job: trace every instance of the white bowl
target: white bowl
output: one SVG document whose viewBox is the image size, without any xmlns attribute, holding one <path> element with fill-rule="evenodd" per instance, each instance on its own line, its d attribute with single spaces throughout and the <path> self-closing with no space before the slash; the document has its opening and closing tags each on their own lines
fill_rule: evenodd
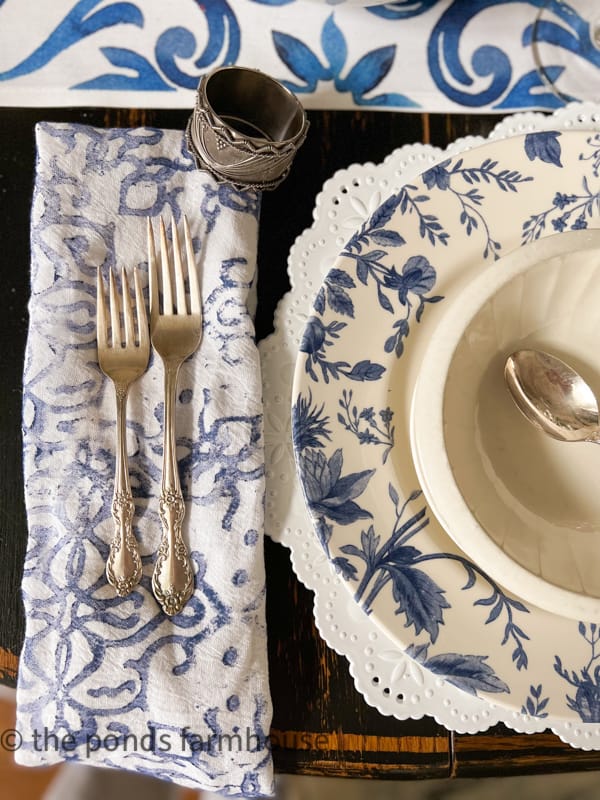
<svg viewBox="0 0 600 800">
<path fill-rule="evenodd" d="M 577 369 L 600 398 L 600 231 L 565 232 L 524 246 L 489 266 L 450 303 L 431 340 L 415 388 L 411 411 L 411 443 L 416 470 L 432 511 L 458 546 L 499 584 L 530 603 L 563 616 L 595 622 L 600 615 L 600 448 L 590 443 L 562 443 L 537 430 L 517 409 L 504 382 L 504 363 L 510 352 L 527 347 L 550 351 Z"/>
</svg>

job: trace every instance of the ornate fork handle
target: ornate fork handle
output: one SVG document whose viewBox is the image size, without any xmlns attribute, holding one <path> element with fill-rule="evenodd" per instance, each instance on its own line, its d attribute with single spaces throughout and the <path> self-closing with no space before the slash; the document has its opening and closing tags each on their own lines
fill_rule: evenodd
<svg viewBox="0 0 600 800">
<path fill-rule="evenodd" d="M 139 582 L 142 575 L 142 564 L 136 540 L 132 528 L 135 509 L 131 491 L 127 463 L 126 438 L 126 411 L 128 391 L 128 385 L 114 383 L 117 405 L 117 435 L 115 481 L 112 508 L 112 514 L 115 524 L 115 534 L 111 543 L 106 568 L 107 579 L 115 588 L 119 596 L 127 596 Z"/>
<path fill-rule="evenodd" d="M 179 370 L 183 359 L 164 361 L 165 388 L 163 471 L 161 496 L 159 503 L 159 512 L 163 531 L 156 558 L 152 581 L 153 591 L 164 612 L 171 617 L 180 612 L 193 593 L 193 586 L 194 573 L 182 535 L 182 525 L 185 513 L 185 506 L 181 490 L 176 455 L 175 414 L 177 379 Z"/>
</svg>

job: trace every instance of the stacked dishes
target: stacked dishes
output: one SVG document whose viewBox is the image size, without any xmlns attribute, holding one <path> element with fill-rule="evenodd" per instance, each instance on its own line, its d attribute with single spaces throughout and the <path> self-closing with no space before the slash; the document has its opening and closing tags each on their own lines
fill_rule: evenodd
<svg viewBox="0 0 600 800">
<path fill-rule="evenodd" d="M 600 704 L 591 708 L 587 698 L 600 690 L 598 630 L 600 508 L 596 464 L 600 451 L 589 444 L 564 444 L 545 437 L 519 414 L 503 382 L 504 361 L 511 351 L 528 346 L 552 352 L 575 367 L 598 394 L 596 346 L 600 332 L 597 253 L 599 249 L 600 133 L 582 130 L 541 130 L 485 143 L 447 156 L 410 181 L 393 183 L 403 172 L 390 170 L 386 193 L 341 249 L 320 287 L 300 343 L 292 391 L 293 444 L 300 483 L 318 542 L 356 605 L 398 647 L 437 679 L 519 715 L 551 715 L 552 720 L 600 722 Z M 355 184 L 343 183 L 332 197 L 329 219 L 337 220 L 336 207 Z"/>
<path fill-rule="evenodd" d="M 449 304 L 430 342 L 413 395 L 411 438 L 415 467 L 431 509 L 453 540 L 494 579 L 520 597 L 550 611 L 579 619 L 596 619 L 600 611 L 600 573 L 597 568 L 600 527 L 600 496 L 598 482 L 600 451 L 589 443 L 568 444 L 555 440 L 533 426 L 519 412 L 504 384 L 504 367 L 507 357 L 516 350 L 528 348 L 550 351 L 576 366 L 598 393 L 600 382 L 598 347 L 600 329 L 600 231 L 575 231 L 539 240 L 508 255 L 466 287 L 457 302 Z"/>
</svg>

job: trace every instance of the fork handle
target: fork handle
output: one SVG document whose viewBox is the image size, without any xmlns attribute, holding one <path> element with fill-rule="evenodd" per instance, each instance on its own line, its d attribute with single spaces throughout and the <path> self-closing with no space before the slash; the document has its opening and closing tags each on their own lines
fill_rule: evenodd
<svg viewBox="0 0 600 800">
<path fill-rule="evenodd" d="M 176 453 L 175 416 L 177 382 L 178 372 L 182 362 L 178 360 L 164 362 L 165 385 L 164 436 L 162 489 L 159 504 L 159 513 L 163 530 L 156 558 L 152 581 L 154 595 L 167 615 L 172 616 L 179 613 L 192 595 L 194 590 L 194 574 L 182 533 L 182 525 L 185 514 L 185 506 L 180 486 Z"/>
<path fill-rule="evenodd" d="M 135 509 L 129 481 L 126 446 L 126 423 L 127 387 L 115 384 L 117 408 L 117 435 L 115 481 L 112 509 L 112 514 L 115 524 L 115 533 L 110 546 L 106 569 L 107 578 L 119 596 L 127 596 L 139 582 L 142 575 L 142 564 L 132 526 Z"/>
</svg>

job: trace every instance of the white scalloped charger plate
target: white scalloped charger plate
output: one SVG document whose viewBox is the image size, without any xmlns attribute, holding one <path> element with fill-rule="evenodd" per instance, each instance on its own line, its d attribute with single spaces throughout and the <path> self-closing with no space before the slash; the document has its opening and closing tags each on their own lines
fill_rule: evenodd
<svg viewBox="0 0 600 800">
<path fill-rule="evenodd" d="M 600 135 L 588 132 L 543 131 L 484 145 L 439 163 L 386 199 L 349 239 L 317 294 L 314 311 L 305 328 L 295 373 L 292 420 L 294 446 L 303 491 L 320 543 L 357 603 L 389 637 L 425 667 L 460 688 L 516 710 L 533 701 L 535 710 L 548 710 L 565 716 L 586 715 L 587 694 L 596 686 L 588 670 L 595 665 L 596 628 L 553 617 L 551 638 L 547 614 L 512 597 L 455 546 L 423 501 L 410 452 L 408 410 L 427 342 L 443 312 L 444 297 L 457 295 L 481 268 L 493 269 L 496 258 L 543 236 L 600 222 L 595 214 L 600 196 Z"/>
<path fill-rule="evenodd" d="M 430 715 L 450 729 L 460 732 L 479 732 L 500 721 L 517 731 L 534 732 L 550 728 L 569 744 L 586 749 L 600 747 L 600 728 L 594 715 L 588 723 L 573 709 L 555 708 L 545 702 L 543 687 L 535 683 L 536 676 L 529 672 L 531 682 L 525 703 L 520 709 L 515 698 L 512 708 L 462 691 L 409 656 L 399 643 L 359 609 L 321 549 L 308 517 L 294 469 L 290 427 L 291 378 L 310 301 L 350 233 L 380 204 L 382 198 L 433 164 L 486 141 L 480 136 L 455 141 L 446 151 L 426 145 L 409 145 L 396 150 L 381 164 L 354 165 L 328 180 L 316 201 L 313 226 L 299 236 L 289 255 L 288 267 L 292 288 L 277 308 L 274 334 L 260 343 L 264 387 L 267 484 L 266 525 L 269 536 L 289 547 L 294 569 L 301 581 L 315 592 L 315 621 L 327 644 L 348 659 L 357 690 L 382 713 L 404 719 Z M 550 117 L 540 114 L 516 114 L 498 124 L 488 141 L 492 143 L 506 137 L 539 130 L 600 129 L 600 108 L 593 105 L 574 105 Z M 586 688 L 566 686 L 563 692 L 577 698 Z M 553 631 L 557 619 L 546 614 L 543 621 Z"/>
</svg>

